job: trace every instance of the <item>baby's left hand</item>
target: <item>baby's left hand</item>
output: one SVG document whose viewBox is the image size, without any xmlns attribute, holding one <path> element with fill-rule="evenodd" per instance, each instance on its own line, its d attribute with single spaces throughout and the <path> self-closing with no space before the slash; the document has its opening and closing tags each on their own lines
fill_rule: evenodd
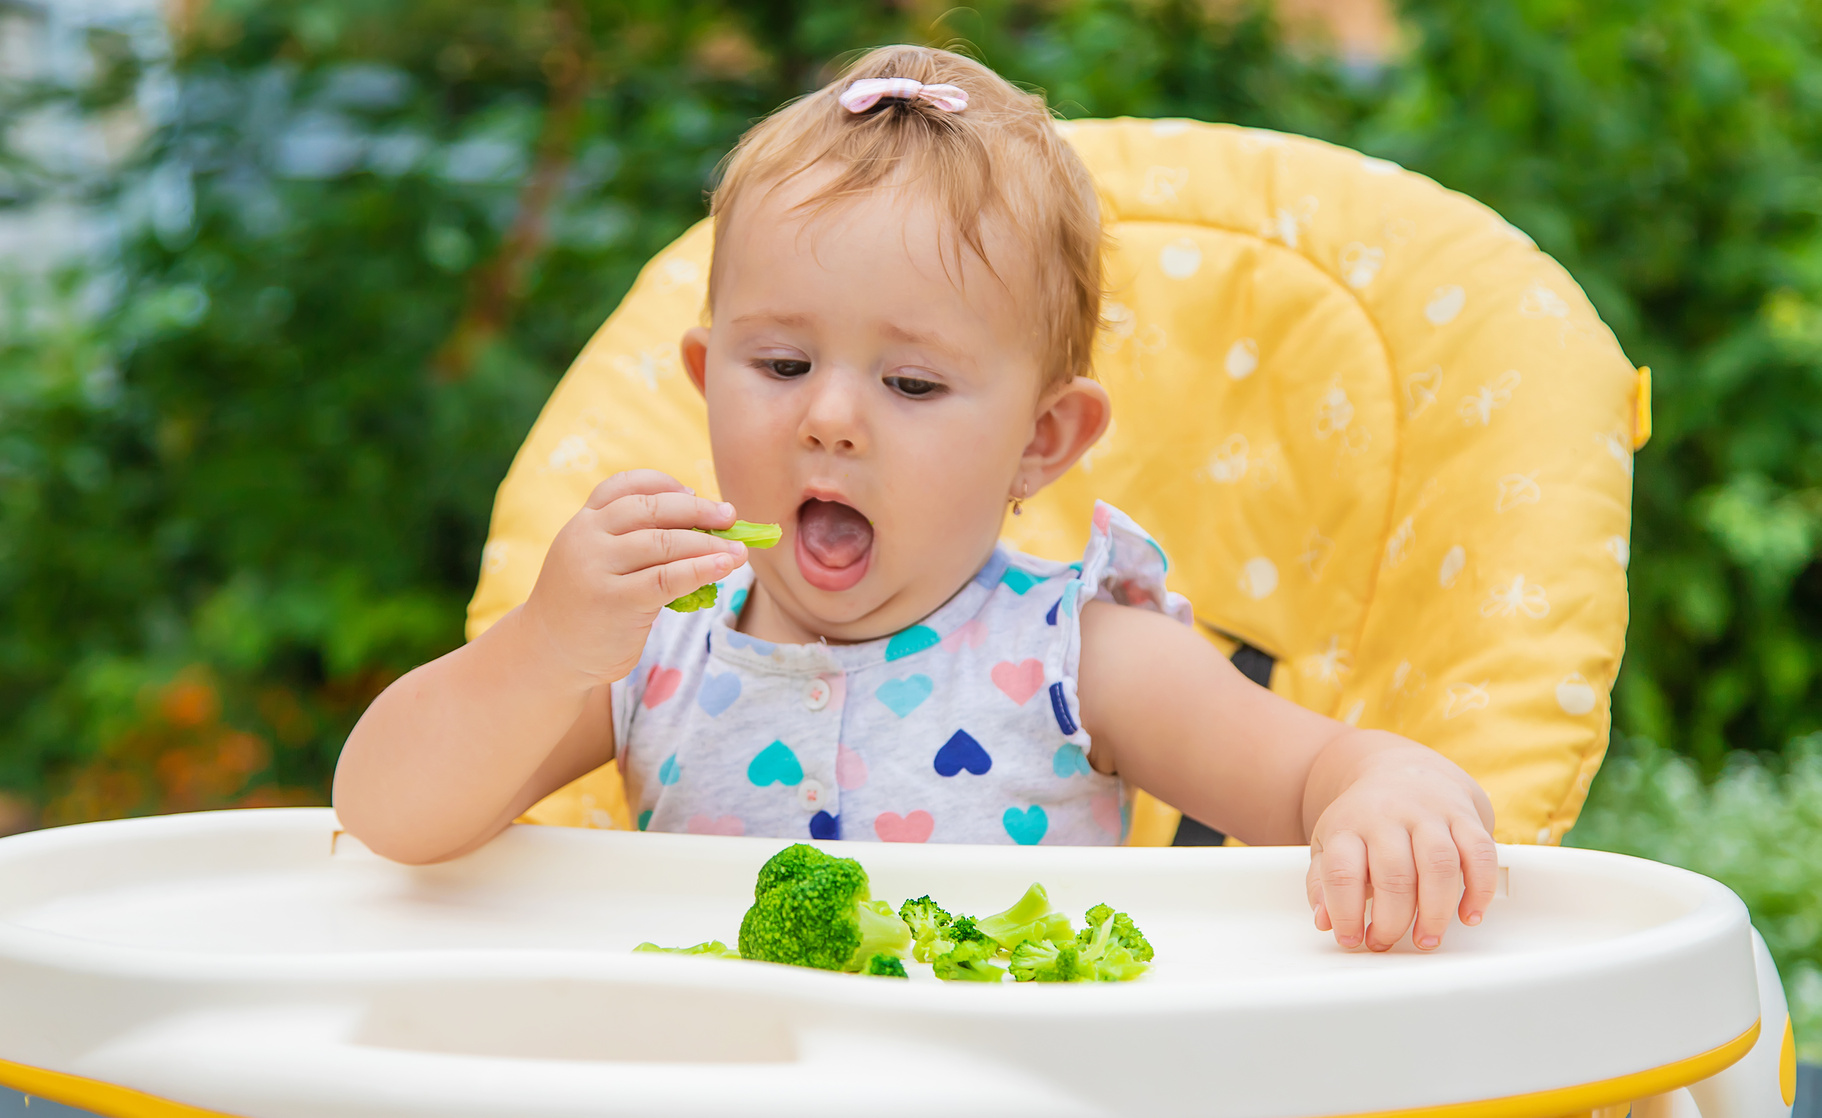
<svg viewBox="0 0 1822 1118">
<path fill-rule="evenodd" d="M 1310 829 L 1311 861 L 1306 882 L 1317 928 L 1333 932 L 1339 945 L 1350 948 L 1363 943 L 1372 951 L 1388 951 L 1410 928 L 1414 945 L 1427 952 L 1439 946 L 1453 912 L 1468 926 L 1479 924 L 1494 893 L 1497 867 L 1491 804 L 1483 790 L 1464 771 L 1434 751 L 1396 735 L 1356 731 L 1341 749 L 1339 789 Z M 1372 898 L 1372 925 L 1366 926 L 1367 898 Z"/>
</svg>

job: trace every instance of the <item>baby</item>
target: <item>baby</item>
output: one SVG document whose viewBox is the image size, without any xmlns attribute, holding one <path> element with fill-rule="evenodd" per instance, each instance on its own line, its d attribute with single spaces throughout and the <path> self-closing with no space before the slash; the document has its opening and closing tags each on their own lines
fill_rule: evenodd
<svg viewBox="0 0 1822 1118">
<path fill-rule="evenodd" d="M 383 856 L 433 862 L 477 848 L 546 794 L 610 760 L 621 766 L 641 828 L 818 839 L 1117 844 L 1136 788 L 1252 844 L 1311 844 L 1308 891 L 1316 924 L 1346 946 L 1436 948 L 1452 917 L 1478 924 L 1494 891 L 1490 801 L 1465 772 L 1430 749 L 1390 733 L 1352 728 L 1301 708 L 1248 681 L 1192 627 L 1188 603 L 1165 588 L 1163 551 L 1122 512 L 1098 504 L 1085 557 L 1070 565 L 1025 556 L 997 542 L 1005 515 L 1067 471 L 1108 428 L 1109 396 L 1088 374 L 1100 303 L 1102 235 L 1091 177 L 1055 131 L 1043 101 L 952 52 L 899 46 L 867 53 L 839 81 L 780 110 L 741 139 L 712 202 L 716 233 L 706 326 L 682 337 L 682 363 L 705 398 L 721 501 L 707 500 L 656 470 L 609 477 L 555 537 L 529 600 L 473 642 L 400 678 L 371 705 L 339 760 L 334 798 L 343 825 Z M 737 517 L 783 525 L 781 546 L 762 552 L 694 529 L 726 529 Z M 718 581 L 718 603 L 697 613 L 670 612 L 667 602 Z"/>
</svg>

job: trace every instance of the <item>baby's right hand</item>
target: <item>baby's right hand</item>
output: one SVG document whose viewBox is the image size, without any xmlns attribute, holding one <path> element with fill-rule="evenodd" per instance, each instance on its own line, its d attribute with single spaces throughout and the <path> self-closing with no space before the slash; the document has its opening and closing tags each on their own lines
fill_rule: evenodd
<svg viewBox="0 0 1822 1118">
<path fill-rule="evenodd" d="M 735 523 L 735 509 L 729 504 L 701 499 L 670 476 L 655 470 L 633 470 L 614 475 L 597 486 L 584 506 L 556 535 L 521 615 L 545 639 L 557 662 L 594 685 L 621 679 L 637 665 L 652 623 L 665 604 L 729 574 L 746 560 L 746 546 L 692 529 L 724 529 Z"/>
</svg>

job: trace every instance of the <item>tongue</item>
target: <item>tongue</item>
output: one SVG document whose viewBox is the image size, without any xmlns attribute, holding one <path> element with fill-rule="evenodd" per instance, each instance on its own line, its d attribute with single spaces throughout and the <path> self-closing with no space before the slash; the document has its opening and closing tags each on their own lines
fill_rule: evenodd
<svg viewBox="0 0 1822 1118">
<path fill-rule="evenodd" d="M 851 566 L 866 554 L 873 541 L 873 527 L 856 509 L 844 504 L 813 499 L 806 502 L 800 510 L 798 528 L 805 550 L 820 564 L 833 570 Z"/>
</svg>

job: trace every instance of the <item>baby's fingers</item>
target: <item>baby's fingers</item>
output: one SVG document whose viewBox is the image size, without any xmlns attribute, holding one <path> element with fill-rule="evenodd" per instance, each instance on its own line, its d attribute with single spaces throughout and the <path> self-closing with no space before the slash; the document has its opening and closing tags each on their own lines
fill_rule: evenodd
<svg viewBox="0 0 1822 1118">
<path fill-rule="evenodd" d="M 1312 844 L 1309 866 L 1306 872 L 1306 896 L 1312 911 L 1316 928 L 1320 931 L 1330 931 L 1332 927 L 1323 897 L 1322 858 L 1320 849 Z"/>
<path fill-rule="evenodd" d="M 712 501 L 682 492 L 632 493 L 616 499 L 597 513 L 597 524 L 611 534 L 619 535 L 642 530 L 663 529 L 726 528 L 733 524 L 736 512 L 730 503 Z"/>
<path fill-rule="evenodd" d="M 1497 850 L 1494 840 L 1478 820 L 1457 820 L 1451 827 L 1451 836 L 1459 852 L 1465 887 L 1460 903 L 1459 915 L 1464 925 L 1473 926 L 1480 923 L 1496 890 L 1498 873 Z"/>
<path fill-rule="evenodd" d="M 1417 873 L 1417 918 L 1412 934 L 1414 944 L 1421 950 L 1431 950 L 1439 946 L 1461 896 L 1462 882 L 1457 846 L 1450 832 L 1441 826 L 1427 825 L 1418 827 L 1411 837 Z"/>
<path fill-rule="evenodd" d="M 1320 842 L 1322 902 L 1338 943 L 1349 948 L 1359 945 L 1364 937 L 1367 865 L 1366 844 L 1356 833 L 1343 831 L 1329 834 Z"/>
<path fill-rule="evenodd" d="M 585 503 L 586 508 L 599 510 L 626 496 L 633 494 L 654 494 L 672 492 L 688 494 L 693 492 L 669 475 L 655 469 L 634 469 L 615 474 L 597 484 Z"/>
<path fill-rule="evenodd" d="M 732 555 L 734 560 L 729 570 L 746 560 L 746 545 L 700 532 L 678 529 L 636 531 L 616 537 L 606 551 L 607 570 L 613 574 L 626 575 L 692 558 L 721 554 Z"/>
<path fill-rule="evenodd" d="M 724 577 L 738 566 L 739 560 L 726 551 L 713 554 L 697 556 L 648 568 L 631 577 L 638 583 L 640 600 L 649 608 L 655 609 Z"/>
<path fill-rule="evenodd" d="M 1366 944 L 1370 950 L 1385 951 L 1395 945 L 1411 925 L 1415 913 L 1417 897 L 1417 876 L 1409 833 L 1401 829 L 1381 834 L 1367 846 L 1367 861 L 1373 900 L 1373 920 L 1367 931 Z"/>
</svg>

